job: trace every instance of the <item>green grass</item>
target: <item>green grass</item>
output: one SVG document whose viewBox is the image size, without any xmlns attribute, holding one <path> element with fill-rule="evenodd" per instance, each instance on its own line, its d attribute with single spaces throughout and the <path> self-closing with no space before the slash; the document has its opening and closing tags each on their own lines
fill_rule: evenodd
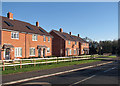
<svg viewBox="0 0 120 86">
<path fill-rule="evenodd" d="M 98 56 L 101 57 L 105 57 L 112 58 L 116 58 L 118 56 Z"/>
<path fill-rule="evenodd" d="M 24 67 L 20 69 L 20 67 L 19 66 L 13 67 L 8 67 L 4 68 L 7 70 L 3 71 L 2 72 L 3 75 L 7 74 L 11 74 L 24 72 L 33 71 L 39 70 L 50 69 L 60 67 L 68 66 L 81 64 L 94 62 L 98 61 L 102 61 L 99 59 L 95 59 L 93 60 L 83 60 L 79 61 L 67 62 L 54 63 L 46 64 L 48 65 L 44 64 L 42 64 L 36 65 L 34 68 L 34 65 L 30 65 L 22 66 Z M 15 69 L 16 69 L 16 70 L 15 71 Z"/>
</svg>

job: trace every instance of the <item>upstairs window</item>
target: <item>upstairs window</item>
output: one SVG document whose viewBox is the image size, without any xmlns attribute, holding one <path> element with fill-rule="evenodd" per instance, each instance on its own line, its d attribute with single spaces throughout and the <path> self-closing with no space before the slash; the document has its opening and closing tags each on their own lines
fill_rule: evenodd
<svg viewBox="0 0 120 86">
<path fill-rule="evenodd" d="M 38 35 L 34 34 L 32 36 L 32 41 L 37 41 L 37 36 Z"/>
<path fill-rule="evenodd" d="M 70 45 L 70 41 L 68 41 L 69 46 Z"/>
<path fill-rule="evenodd" d="M 77 45 L 77 42 L 75 40 L 75 45 Z"/>
<path fill-rule="evenodd" d="M 46 40 L 46 36 L 43 36 L 44 43 Z"/>
<path fill-rule="evenodd" d="M 14 39 L 19 39 L 19 32 L 11 32 L 11 38 Z"/>
<path fill-rule="evenodd" d="M 50 42 L 50 37 L 48 37 L 48 42 Z"/>
</svg>

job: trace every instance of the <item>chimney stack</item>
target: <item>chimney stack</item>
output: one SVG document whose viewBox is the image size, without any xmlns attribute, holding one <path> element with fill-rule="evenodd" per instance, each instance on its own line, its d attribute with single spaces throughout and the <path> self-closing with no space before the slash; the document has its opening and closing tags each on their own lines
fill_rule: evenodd
<svg viewBox="0 0 120 86">
<path fill-rule="evenodd" d="M 63 32 L 63 29 L 61 28 L 58 30 L 61 32 Z"/>
<path fill-rule="evenodd" d="M 78 37 L 80 37 L 80 34 L 78 34 Z"/>
<path fill-rule="evenodd" d="M 70 36 L 72 33 L 73 32 L 69 32 Z"/>
<path fill-rule="evenodd" d="M 13 14 L 10 12 L 8 12 L 7 15 L 8 18 L 12 20 L 13 20 Z"/>
<path fill-rule="evenodd" d="M 38 28 L 39 26 L 39 22 L 37 20 L 36 25 Z"/>
</svg>

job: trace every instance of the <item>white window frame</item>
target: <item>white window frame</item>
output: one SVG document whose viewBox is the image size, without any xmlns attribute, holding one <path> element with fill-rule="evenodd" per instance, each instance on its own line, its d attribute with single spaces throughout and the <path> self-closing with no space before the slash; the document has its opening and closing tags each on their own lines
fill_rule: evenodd
<svg viewBox="0 0 120 86">
<path fill-rule="evenodd" d="M 11 33 L 11 39 L 19 39 L 19 32 L 13 31 Z M 16 34 L 16 38 L 15 36 Z"/>
<path fill-rule="evenodd" d="M 71 49 L 69 49 L 69 55 L 73 54 L 72 53 Z"/>
<path fill-rule="evenodd" d="M 48 42 L 50 42 L 50 37 L 48 37 Z"/>
<path fill-rule="evenodd" d="M 15 47 L 15 57 L 22 57 L 22 47 Z M 20 52 L 20 50 L 21 50 L 21 51 Z M 18 52 L 19 52 L 19 53 L 18 54 Z"/>
<path fill-rule="evenodd" d="M 29 56 L 35 56 L 35 53 L 34 53 L 34 55 L 31 55 L 30 51 L 31 52 L 31 49 L 34 49 L 35 50 L 35 48 L 34 47 L 29 48 Z M 34 52 L 35 52 L 35 51 Z"/>
<path fill-rule="evenodd" d="M 50 48 L 49 48 L 47 48 L 47 53 L 48 53 L 51 53 L 50 52 Z M 49 52 L 48 51 L 48 49 L 49 49 Z"/>
<path fill-rule="evenodd" d="M 46 40 L 46 36 L 44 34 L 43 39 L 44 43 Z"/>
<path fill-rule="evenodd" d="M 36 34 L 32 34 L 32 41 L 37 41 L 38 37 L 38 35 Z"/>
<path fill-rule="evenodd" d="M 69 46 L 71 43 L 71 41 L 68 41 Z"/>
</svg>

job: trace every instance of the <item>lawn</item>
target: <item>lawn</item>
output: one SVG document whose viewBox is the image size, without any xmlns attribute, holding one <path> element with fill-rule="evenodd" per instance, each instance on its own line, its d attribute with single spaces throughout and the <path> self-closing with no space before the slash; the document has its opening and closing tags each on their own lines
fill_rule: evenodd
<svg viewBox="0 0 120 86">
<path fill-rule="evenodd" d="M 49 69 L 61 67 L 75 65 L 81 64 L 94 62 L 98 61 L 102 61 L 99 59 L 94 59 L 92 60 L 82 60 L 78 61 L 66 62 L 55 63 L 45 64 L 37 64 L 36 66 L 32 65 L 27 65 L 23 66 L 20 70 L 20 67 L 19 66 L 13 67 L 8 67 L 4 68 L 7 70 L 3 71 L 2 72 L 3 75 L 7 74 L 11 74 L 24 72 L 33 71 L 40 70 Z"/>
</svg>

